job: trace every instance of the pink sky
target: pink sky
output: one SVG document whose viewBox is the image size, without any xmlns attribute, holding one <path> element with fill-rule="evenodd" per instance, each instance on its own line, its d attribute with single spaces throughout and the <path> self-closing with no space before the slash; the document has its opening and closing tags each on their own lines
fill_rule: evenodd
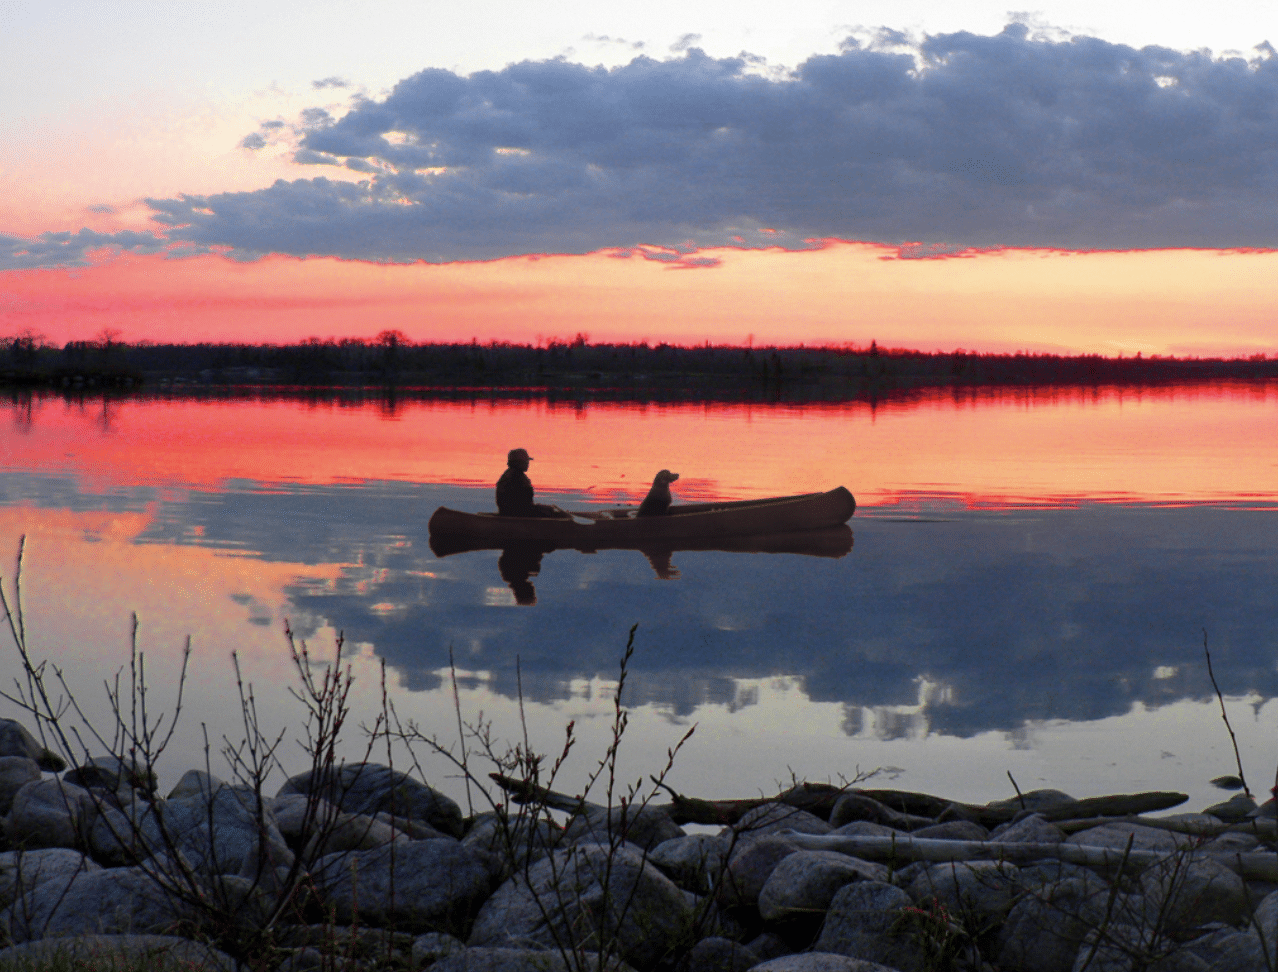
<svg viewBox="0 0 1278 972">
<path fill-rule="evenodd" d="M 773 344 L 868 342 L 930 350 L 1039 351 L 1199 355 L 1271 353 L 1278 349 L 1278 324 L 1273 313 L 1272 280 L 1278 278 L 1278 253 L 1267 251 L 1170 250 L 1080 253 L 1045 250 L 1010 250 L 934 259 L 899 259 L 895 248 L 835 241 L 813 251 L 703 250 L 720 265 L 692 269 L 604 252 L 579 256 L 514 257 L 486 262 L 407 265 L 278 256 L 242 263 L 211 255 L 183 259 L 99 252 L 88 268 L 11 271 L 0 276 L 0 335 L 29 328 L 58 343 L 91 337 L 106 326 L 118 329 L 125 340 L 289 342 L 311 337 L 371 336 L 386 328 L 399 328 L 416 341 L 506 340 L 529 343 L 586 332 L 592 341 L 651 341 Z"/>
</svg>

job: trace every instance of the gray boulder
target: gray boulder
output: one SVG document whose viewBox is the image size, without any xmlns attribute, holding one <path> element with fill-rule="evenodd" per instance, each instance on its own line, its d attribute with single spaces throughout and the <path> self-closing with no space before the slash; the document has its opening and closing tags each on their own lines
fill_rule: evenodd
<svg viewBox="0 0 1278 972">
<path fill-rule="evenodd" d="M 402 772 L 374 763 L 345 764 L 318 778 L 310 771 L 291 778 L 282 786 L 278 797 L 296 793 L 307 794 L 315 787 L 320 795 L 346 813 L 374 815 L 383 812 L 399 817 L 423 821 L 440 832 L 460 838 L 464 830 L 462 814 L 457 804 L 449 798 Z"/>
<path fill-rule="evenodd" d="M 411 954 L 412 968 L 418 969 L 453 954 L 462 952 L 466 947 L 464 942 L 448 934 L 433 932 L 416 937 L 413 942 Z"/>
<path fill-rule="evenodd" d="M 294 857 L 265 805 L 259 810 L 255 794 L 246 788 L 233 787 L 211 778 L 199 782 L 213 785 L 180 790 L 181 797 L 149 804 L 139 800 L 118 811 L 105 811 L 91 833 L 91 846 L 103 860 L 139 860 L 158 855 L 176 856 L 201 876 L 236 875 L 252 878 L 292 865 Z"/>
<path fill-rule="evenodd" d="M 756 905 L 760 894 L 772 872 L 783 859 L 799 851 L 798 847 L 781 837 L 767 836 L 738 845 L 732 851 L 718 889 L 718 904 L 728 908 Z"/>
<path fill-rule="evenodd" d="M 1185 856 L 1149 868 L 1140 875 L 1140 888 L 1144 895 L 1147 915 L 1151 922 L 1160 922 L 1178 937 L 1183 938 L 1188 930 L 1214 922 L 1222 922 L 1229 925 L 1241 925 L 1249 916 L 1251 910 L 1245 885 L 1241 877 L 1220 862 L 1209 858 L 1194 858 Z"/>
<path fill-rule="evenodd" d="M 855 821 L 863 821 L 875 823 L 904 831 L 910 830 L 915 824 L 917 819 L 897 811 L 870 797 L 855 793 L 847 793 L 836 802 L 828 821 L 832 828 L 838 828 Z"/>
<path fill-rule="evenodd" d="M 1205 960 L 1146 927 L 1121 924 L 1110 925 L 1090 931 L 1080 946 L 1072 972 L 1176 972 L 1209 972 L 1209 965 Z"/>
<path fill-rule="evenodd" d="M 0 909 L 9 907 L 23 891 L 29 890 L 44 882 L 51 882 L 64 891 L 75 880 L 86 873 L 101 870 L 100 866 L 78 851 L 60 848 L 52 848 L 30 851 L 0 853 Z"/>
<path fill-rule="evenodd" d="M 26 849 L 55 847 L 74 848 L 84 846 L 97 812 L 95 800 L 86 790 L 58 779 L 39 779 L 24 784 L 16 793 L 5 825 L 8 838 L 13 846 Z"/>
<path fill-rule="evenodd" d="M 831 851 L 800 851 L 784 858 L 772 871 L 759 894 L 758 906 L 761 917 L 766 921 L 778 920 L 792 916 L 826 911 L 838 891 L 846 885 L 859 880 L 887 882 L 889 874 L 887 867 Z"/>
<path fill-rule="evenodd" d="M 810 812 L 785 804 L 774 802 L 757 807 L 743 814 L 737 823 L 720 833 L 723 838 L 740 842 L 759 839 L 788 831 L 809 834 L 829 834 L 833 829 L 830 824 Z"/>
<path fill-rule="evenodd" d="M 158 934 L 166 932 L 178 923 L 195 919 L 196 912 L 176 896 L 165 891 L 151 874 L 137 867 L 93 870 L 79 875 L 66 886 L 57 880 L 42 882 L 23 892 L 0 916 L 0 925 L 7 927 L 13 941 L 19 943 L 37 939 L 92 934 Z"/>
<path fill-rule="evenodd" d="M 485 813 L 478 818 L 462 840 L 464 845 L 476 850 L 493 855 L 503 862 L 504 877 L 508 877 L 529 862 L 541 859 L 559 845 L 563 831 L 544 817 L 534 818 L 528 815 L 518 815 L 514 817 L 500 817 L 494 813 Z"/>
<path fill-rule="evenodd" d="M 23 725 L 12 719 L 0 718 L 0 756 L 15 756 L 34 760 L 43 771 L 60 772 L 65 769 L 66 763 L 61 757 L 44 747 Z"/>
<path fill-rule="evenodd" d="M 917 875 L 906 890 L 915 901 L 925 905 L 935 903 L 941 906 L 952 920 L 963 926 L 970 934 L 979 935 L 999 924 L 1010 910 L 1019 891 L 1017 868 L 1006 863 L 991 861 L 935 863 Z"/>
<path fill-rule="evenodd" d="M 856 959 L 833 953 L 810 952 L 779 957 L 755 966 L 751 972 L 898 972 L 891 968 L 874 962 Z"/>
<path fill-rule="evenodd" d="M 156 776 L 142 762 L 135 760 L 128 761 L 116 756 L 106 756 L 92 758 L 88 763 L 67 771 L 63 775 L 63 780 L 86 789 L 100 789 L 114 792 L 123 788 L 135 789 L 152 795 L 156 788 Z"/>
<path fill-rule="evenodd" d="M 175 936 L 136 934 L 88 934 L 72 938 L 65 937 L 30 942 L 0 950 L 0 968 L 130 968 L 144 967 L 153 972 L 236 972 L 235 962 L 227 955 L 205 945 Z"/>
<path fill-rule="evenodd" d="M 491 947 L 473 947 L 445 956 L 429 967 L 434 972 L 576 972 L 580 969 L 601 969 L 598 954 L 586 953 L 575 954 L 570 964 L 558 951 Z M 603 972 L 634 972 L 631 968 L 619 959 L 611 958 L 603 967 Z"/>
<path fill-rule="evenodd" d="M 416 932 L 439 931 L 458 933 L 492 889 L 494 862 L 453 840 L 405 841 L 372 850 L 329 855 L 316 861 L 311 872 L 323 907 L 334 915 L 339 924 L 366 922 Z"/>
<path fill-rule="evenodd" d="M 956 819 L 926 827 L 920 828 L 912 832 L 912 836 L 922 838 L 974 841 L 983 841 L 988 840 L 990 835 L 986 828 L 977 823 L 960 819 Z"/>
<path fill-rule="evenodd" d="M 41 769 L 34 760 L 21 756 L 0 756 L 0 817 L 8 814 L 12 806 L 14 798 L 19 790 L 28 783 L 42 779 Z"/>
<path fill-rule="evenodd" d="M 1000 842 L 1011 843 L 1062 843 L 1065 838 L 1064 832 L 1048 821 L 1040 814 L 1035 813 L 1024 817 L 1013 823 L 1002 825 L 991 832 L 990 839 Z"/>
<path fill-rule="evenodd" d="M 710 893 L 723 867 L 726 855 L 724 844 L 720 837 L 704 834 L 693 834 L 665 841 L 655 846 L 649 853 L 649 860 L 657 866 L 679 886 L 699 894 Z"/>
<path fill-rule="evenodd" d="M 867 820 L 856 820 L 843 824 L 832 831 L 834 835 L 849 836 L 904 836 L 907 832 L 892 827 Z"/>
<path fill-rule="evenodd" d="M 707 937 L 698 942 L 677 966 L 679 972 L 744 972 L 759 964 L 760 960 L 749 948 L 729 939 L 720 937 Z"/>
<path fill-rule="evenodd" d="M 987 806 L 992 809 L 1016 812 L 1037 811 L 1048 808 L 1073 804 L 1078 802 L 1075 798 L 1059 790 L 1045 788 L 1029 791 L 1021 795 L 989 803 Z"/>
<path fill-rule="evenodd" d="M 1130 838 L 1132 850 L 1164 851 L 1170 854 L 1193 844 L 1194 840 L 1191 836 L 1133 823 L 1115 822 L 1088 829 L 1070 836 L 1067 841 L 1078 845 L 1111 848 L 1121 851 L 1127 847 Z"/>
<path fill-rule="evenodd" d="M 905 892 L 890 884 L 874 881 L 864 881 L 844 886 L 831 901 L 821 933 L 813 947 L 816 952 L 834 953 L 865 961 L 879 963 L 904 972 L 917 972 L 925 967 L 925 954 L 918 939 L 916 926 L 906 919 L 914 903 Z"/>
<path fill-rule="evenodd" d="M 666 811 L 658 808 L 621 806 L 607 810 L 603 808 L 592 808 L 574 818 L 564 832 L 563 839 L 566 843 L 597 843 L 604 844 L 622 840 L 647 851 L 662 842 L 685 836 L 685 831 L 674 822 Z"/>
<path fill-rule="evenodd" d="M 599 845 L 581 844 L 558 851 L 530 866 L 526 873 L 507 880 L 480 909 L 468 942 L 472 946 L 550 946 L 566 943 L 592 952 L 611 940 L 624 960 L 639 969 L 649 969 L 673 950 L 685 931 L 691 909 L 683 891 L 633 849 L 623 846 L 613 850 Z"/>
<path fill-rule="evenodd" d="M 1000 966 L 1025 972 L 1071 972 L 1081 945 L 1089 931 L 1104 924 L 1110 888 L 1103 881 L 1091 875 L 1089 880 L 1074 876 L 1044 884 L 1027 893 L 1015 904 L 999 932 L 996 953 Z"/>
</svg>

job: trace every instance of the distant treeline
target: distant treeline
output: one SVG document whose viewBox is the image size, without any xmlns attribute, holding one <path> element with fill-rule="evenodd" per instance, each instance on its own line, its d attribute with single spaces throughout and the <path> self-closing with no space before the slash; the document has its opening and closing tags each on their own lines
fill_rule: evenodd
<svg viewBox="0 0 1278 972">
<path fill-rule="evenodd" d="M 0 385 L 69 389 L 279 386 L 318 388 L 392 387 L 407 391 L 487 389 L 526 393 L 539 389 L 631 397 L 787 397 L 801 389 L 802 397 L 849 398 L 895 389 L 947 386 L 1014 385 L 1141 385 L 1278 378 L 1278 355 L 1237 358 L 1115 357 L 1026 353 L 1000 354 L 968 352 L 936 353 L 868 346 L 696 346 L 590 343 L 585 337 L 538 346 L 504 343 L 414 344 L 398 332 L 384 332 L 375 339 L 309 340 L 294 344 L 197 344 L 123 343 L 111 338 L 52 346 L 28 334 L 4 339 L 0 347 Z"/>
</svg>

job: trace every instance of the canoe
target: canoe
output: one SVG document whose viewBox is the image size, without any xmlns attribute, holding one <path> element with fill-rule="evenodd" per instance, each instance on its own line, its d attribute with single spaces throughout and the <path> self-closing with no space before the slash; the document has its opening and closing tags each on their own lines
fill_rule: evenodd
<svg viewBox="0 0 1278 972">
<path fill-rule="evenodd" d="M 441 546 L 454 546 L 459 542 L 498 547 L 508 542 L 542 541 L 579 549 L 598 549 L 621 544 L 638 546 L 658 542 L 698 538 L 704 540 L 770 534 L 782 534 L 844 525 L 855 511 L 855 499 L 844 486 L 825 492 L 756 500 L 674 505 L 662 516 L 636 517 L 637 506 L 575 513 L 565 518 L 504 517 L 494 513 L 466 513 L 440 506 L 429 521 L 432 548 L 438 539 Z"/>
</svg>

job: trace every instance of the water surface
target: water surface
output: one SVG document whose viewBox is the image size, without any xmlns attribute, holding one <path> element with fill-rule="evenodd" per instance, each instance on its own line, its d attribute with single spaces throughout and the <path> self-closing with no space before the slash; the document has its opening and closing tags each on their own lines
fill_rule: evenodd
<svg viewBox="0 0 1278 972">
<path fill-rule="evenodd" d="M 376 713 L 378 665 L 385 662 L 398 711 L 445 738 L 456 738 L 448 657 L 456 659 L 464 717 L 493 719 L 498 736 L 518 737 L 519 682 L 534 744 L 553 750 L 570 718 L 583 736 L 568 782 L 579 780 L 603 746 L 616 663 L 632 625 L 639 624 L 626 701 L 634 710 L 626 767 L 635 774 L 655 770 L 681 732 L 698 725 L 671 778 L 679 789 L 705 796 L 748 795 L 790 778 L 837 779 L 882 766 L 897 784 L 978 801 L 1009 795 L 1012 787 L 1056 786 L 1079 795 L 1154 787 L 1187 791 L 1199 806 L 1213 798 L 1204 781 L 1234 768 L 1204 667 L 1204 630 L 1256 790 L 1271 770 L 1278 654 L 1278 489 L 1278 386 L 1226 385 L 1146 390 L 931 394 L 894 404 L 828 406 L 553 404 L 541 401 L 358 403 L 161 398 L 77 401 L 48 396 L 6 401 L 0 471 L 0 544 L 28 535 L 25 601 L 34 643 L 89 697 L 123 660 L 133 610 L 162 696 L 185 633 L 194 638 L 192 686 L 173 754 L 173 777 L 202 757 L 202 722 L 216 739 L 238 733 L 227 655 L 238 650 L 264 708 L 279 725 L 296 727 L 282 621 L 322 649 L 343 631 L 364 719 Z M 531 474 L 545 500 L 576 506 L 637 499 L 658 467 L 682 473 L 676 491 L 685 499 L 744 498 L 847 486 L 858 496 L 852 551 L 841 557 L 684 551 L 671 556 L 678 579 L 662 579 L 639 551 L 553 552 L 541 559 L 534 606 L 519 606 L 492 550 L 436 558 L 425 525 L 436 506 L 488 510 L 505 451 L 519 444 L 536 456 Z M 427 770 L 461 796 L 438 759 Z"/>
</svg>

